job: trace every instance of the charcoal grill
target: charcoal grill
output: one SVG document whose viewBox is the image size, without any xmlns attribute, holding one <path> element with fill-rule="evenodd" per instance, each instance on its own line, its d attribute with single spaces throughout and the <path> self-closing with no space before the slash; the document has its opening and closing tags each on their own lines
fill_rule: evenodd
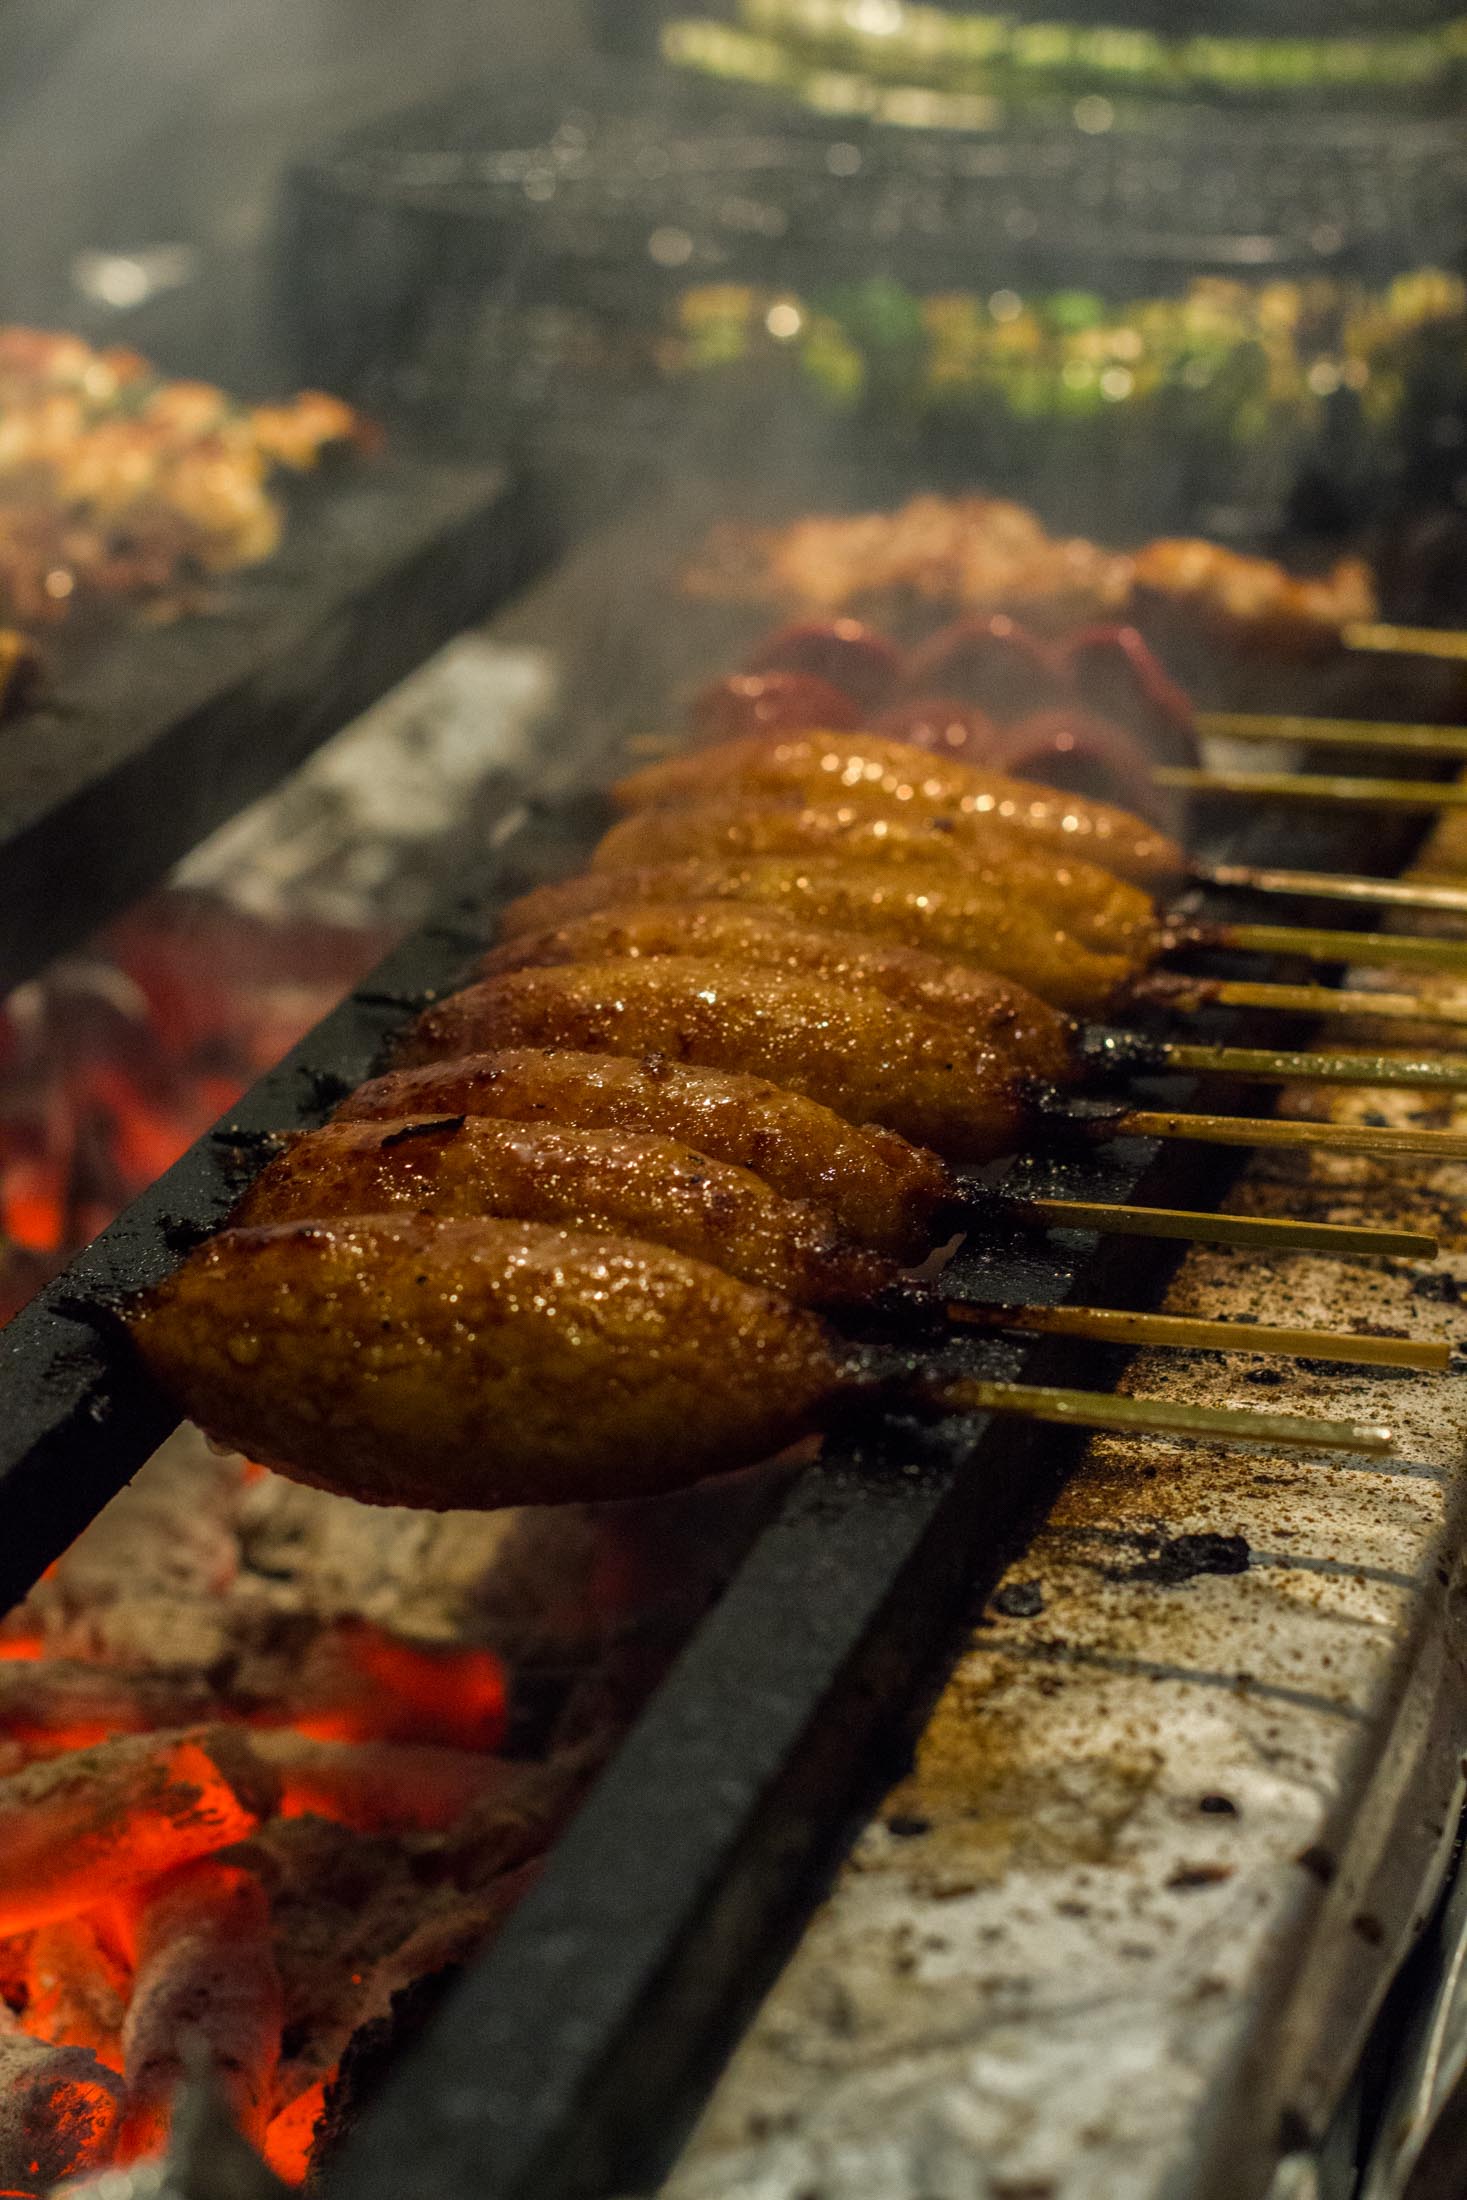
<svg viewBox="0 0 1467 2200">
<path fill-rule="evenodd" d="M 400 2065 L 324 2188 L 344 2200 L 473 2194 L 476 2200 L 588 2200 L 653 2178 L 875 1786 L 900 1762 L 915 1699 L 941 1660 L 959 1612 L 1022 1543 L 1064 1481 L 1075 1446 L 1053 1433 L 973 1419 L 934 1433 L 894 1425 L 863 1449 L 842 1449 L 805 1474 L 680 1657 L 508 1928 Z M 270 1133 L 319 1122 L 343 1093 L 373 1070 L 388 1034 L 422 1001 L 461 980 L 508 894 L 576 867 L 601 817 L 587 790 L 609 774 L 621 739 L 606 719 L 566 711 L 547 777 L 569 792 L 504 800 L 495 852 L 437 919 L 410 940 L 6 1330 L 0 1344 L 0 1587 L 18 1598 L 157 1446 L 175 1418 L 142 1378 L 108 1316 L 119 1295 L 154 1281 L 219 1220 L 270 1152 Z M 1153 1302 L 1173 1263 L 1165 1248 L 1074 1238 L 988 1246 L 968 1257 L 967 1281 L 1010 1301 L 1079 1298 Z M 1235 1168 L 1221 1152 L 1131 1141 L 1064 1167 L 1034 1156 L 1013 1167 L 1019 1185 L 1070 1196 L 1205 1206 L 1224 1191 Z M 1325 818 L 1256 825 L 1212 845 L 1214 854 L 1322 868 L 1389 868 L 1409 855 L 1412 838 Z M 955 1365 L 1007 1379 L 1105 1381 L 1123 1363 L 1096 1348 L 1000 1341 L 955 1347 Z M 632 532 L 582 548 L 565 586 L 547 590 L 540 610 L 563 642 L 586 611 L 575 570 L 627 570 L 641 538 Z"/>
</svg>

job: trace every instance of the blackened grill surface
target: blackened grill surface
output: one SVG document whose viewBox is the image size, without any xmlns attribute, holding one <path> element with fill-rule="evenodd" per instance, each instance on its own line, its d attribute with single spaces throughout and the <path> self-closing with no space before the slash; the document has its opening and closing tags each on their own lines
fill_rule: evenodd
<svg viewBox="0 0 1467 2200">
<path fill-rule="evenodd" d="M 539 561 L 531 501 L 496 467 L 452 467 L 391 455 L 345 468 L 293 496 L 284 544 L 269 564 L 216 585 L 217 609 L 164 627 L 110 622 L 104 635 L 64 629 L 44 640 L 53 701 L 0 728 L 0 993 L 25 980 L 147 889 L 201 840 L 276 783 L 443 643 L 506 596 Z"/>
</svg>

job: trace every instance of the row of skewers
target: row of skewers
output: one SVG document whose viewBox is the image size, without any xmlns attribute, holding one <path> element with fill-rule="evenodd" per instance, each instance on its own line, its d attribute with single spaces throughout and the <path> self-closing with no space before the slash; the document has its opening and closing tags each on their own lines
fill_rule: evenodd
<svg viewBox="0 0 1467 2200">
<path fill-rule="evenodd" d="M 682 577 L 688 595 L 721 601 L 784 608 L 788 615 L 817 619 L 854 615 L 888 619 L 904 632 L 914 623 L 924 632 L 934 616 L 1007 614 L 1050 636 L 1096 621 L 1131 621 L 1162 646 L 1164 656 L 1201 648 L 1209 658 L 1318 663 L 1342 651 L 1410 651 L 1453 659 L 1467 655 L 1467 637 L 1444 630 L 1408 630 L 1382 622 L 1374 577 L 1361 559 L 1341 558 L 1327 574 L 1294 575 L 1278 562 L 1201 538 L 1160 538 L 1128 552 L 1049 534 L 1036 513 L 1011 500 L 978 494 L 954 498 L 920 494 L 893 512 L 810 514 L 772 529 L 729 522 L 714 528 Z"/>
<path fill-rule="evenodd" d="M 1123 800 L 1145 809 L 1153 790 L 1426 812 L 1467 798 L 1425 779 L 1201 767 L 1197 737 L 1326 745 L 1331 751 L 1461 760 L 1467 753 L 1467 727 L 1227 709 L 1195 710 L 1172 673 L 1212 686 L 1238 668 L 1272 664 L 1324 667 L 1389 658 L 1467 664 L 1467 632 L 1385 622 L 1369 568 L 1353 557 L 1312 578 L 1204 538 L 1157 539 L 1129 552 L 1050 535 L 1034 513 L 1008 500 L 978 495 L 953 499 L 920 495 L 892 513 L 810 514 L 784 527 L 717 526 L 680 580 L 686 595 L 737 604 L 778 604 L 796 623 L 773 637 L 741 677 L 704 698 L 704 715 L 730 733 L 756 710 L 790 725 L 816 701 L 787 687 L 792 675 L 821 678 L 821 724 L 873 723 L 904 738 L 940 741 L 996 768 L 1042 778 L 1054 764 L 1083 792 L 1117 785 Z M 885 621 L 911 650 L 900 649 L 861 620 Z M 1145 736 L 1141 754 L 1126 727 Z"/>
<path fill-rule="evenodd" d="M 852 618 L 795 622 L 764 638 L 738 673 L 712 683 L 694 700 L 694 724 L 709 738 L 756 731 L 866 728 L 1010 775 L 1037 779 L 1116 800 L 1146 815 L 1170 814 L 1179 795 L 1225 794 L 1424 811 L 1452 805 L 1458 794 L 1433 780 L 1204 769 L 1204 740 L 1315 747 L 1370 761 L 1386 753 L 1416 764 L 1467 760 L 1467 727 L 1198 708 L 1135 625 L 1089 624 L 1061 637 L 1046 636 L 1003 612 L 967 615 L 906 650 L 878 629 Z M 1410 903 L 1410 890 L 1381 880 L 1378 898 Z M 1244 882 L 1270 891 L 1267 880 Z"/>
<path fill-rule="evenodd" d="M 325 1129 L 290 1141 L 220 1235 L 129 1312 L 132 1334 L 153 1372 L 209 1434 L 301 1478 L 365 1500 L 443 1508 L 649 1495 L 752 1463 L 817 1432 L 890 1413 L 1015 1412 L 1053 1420 L 1376 1453 L 1390 1448 L 1386 1430 L 935 1377 L 874 1348 L 871 1337 L 956 1324 L 1446 1366 L 1443 1345 L 1197 1324 L 1096 1309 L 963 1307 L 908 1273 L 956 1231 L 1018 1221 L 1431 1256 L 1430 1240 L 1306 1225 L 1004 1202 L 960 1173 L 1040 1138 L 1093 1143 L 1131 1134 L 1445 1158 L 1467 1158 L 1467 1136 L 1444 1131 L 1167 1113 L 1073 1097 L 1106 1078 L 1164 1069 L 1467 1089 L 1462 1064 L 1210 1049 L 1075 1022 L 1169 997 L 1159 960 L 1182 946 L 1217 945 L 1467 968 L 1467 943 L 1197 925 L 1165 914 L 1153 897 L 1189 875 L 1181 849 L 1142 817 L 858 728 L 750 732 L 643 767 L 614 790 L 620 812 L 581 876 L 513 902 L 473 985 L 425 1010 L 398 1045 L 395 1068 L 354 1095 Z M 1180 998 L 1213 983 L 1180 978 Z"/>
</svg>

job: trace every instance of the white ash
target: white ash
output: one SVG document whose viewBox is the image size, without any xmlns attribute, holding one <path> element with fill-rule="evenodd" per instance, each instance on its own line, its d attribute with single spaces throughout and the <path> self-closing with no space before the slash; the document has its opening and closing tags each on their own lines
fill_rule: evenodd
<svg viewBox="0 0 1467 2200">
<path fill-rule="evenodd" d="M 498 776 L 525 765 L 535 729 L 554 701 L 555 683 L 547 653 L 530 647 L 508 646 L 477 633 L 460 636 L 324 747 L 283 786 L 245 810 L 189 856 L 172 876 L 178 887 L 211 891 L 255 916 L 275 919 L 307 917 L 335 925 L 417 925 L 454 876 L 477 830 L 480 808 Z"/>
</svg>

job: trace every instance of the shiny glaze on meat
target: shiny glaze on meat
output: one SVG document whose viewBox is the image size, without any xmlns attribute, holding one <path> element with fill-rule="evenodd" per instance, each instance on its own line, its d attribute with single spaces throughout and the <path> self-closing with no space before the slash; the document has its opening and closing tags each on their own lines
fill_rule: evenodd
<svg viewBox="0 0 1467 2200">
<path fill-rule="evenodd" d="M 815 1429 L 846 1376 L 817 1318 L 681 1255 L 632 1241 L 508 1222 L 369 1217 L 226 1232 L 193 1254 L 176 1275 L 135 1303 L 129 1325 L 151 1373 L 210 1436 L 304 1481 L 368 1502 L 446 1509 L 627 1498 L 658 1494 L 764 1458 Z"/>
<path fill-rule="evenodd" d="M 880 993 L 899 1005 L 950 1020 L 1002 1052 L 1009 1064 L 1038 1079 L 1060 1081 L 1069 1069 L 1071 1033 L 1067 1020 L 1022 987 L 997 976 L 912 949 L 886 945 L 858 935 L 809 929 L 777 910 L 721 902 L 630 905 L 588 916 L 549 931 L 507 942 L 483 957 L 479 973 L 485 978 L 521 969 L 610 960 L 660 958 L 691 953 L 760 968 L 825 979 L 838 986 Z"/>
<path fill-rule="evenodd" d="M 336 1112 L 336 1122 L 390 1121 L 414 1115 L 442 1114 L 667 1136 L 757 1175 L 788 1198 L 814 1204 L 829 1214 L 844 1237 L 900 1260 L 921 1259 L 956 1195 L 953 1180 L 936 1156 L 879 1127 L 851 1125 L 823 1106 L 759 1077 L 671 1063 L 574 1052 L 506 1048 L 399 1072 L 366 1083 Z"/>
<path fill-rule="evenodd" d="M 767 1076 L 859 1123 L 880 1123 L 954 1161 L 982 1161 L 1016 1149 L 1027 1117 L 1022 1083 L 983 1043 L 971 1041 L 954 1024 L 904 1009 L 871 992 L 856 993 L 820 981 L 695 957 L 672 957 L 648 962 L 604 963 L 529 970 L 488 981 L 429 1008 L 405 1037 L 404 1065 L 508 1046 L 566 1047 L 578 1051 L 652 1056 Z"/>
<path fill-rule="evenodd" d="M 782 1197 L 758 1176 L 664 1137 L 617 1131 L 506 1123 L 460 1115 L 384 1124 L 339 1122 L 300 1137 L 268 1168 L 231 1218 L 234 1227 L 405 1210 L 446 1219 L 485 1217 L 556 1225 L 646 1240 L 705 1262 L 747 1282 L 815 1306 L 849 1306 L 868 1298 L 892 1279 L 892 1264 L 843 1242 L 822 1209 Z"/>
<path fill-rule="evenodd" d="M 509 940 L 550 930 L 584 916 L 639 903 L 723 900 L 774 908 L 811 927 L 872 937 L 886 944 L 905 946 L 1009 978 L 1067 1013 L 1095 1014 L 1153 958 L 1147 953 L 1100 955 L 1044 914 L 947 868 L 929 873 L 916 865 L 846 863 L 838 858 L 693 859 L 648 870 L 592 874 L 535 890 L 506 907 L 500 929 Z"/>
<path fill-rule="evenodd" d="M 954 865 L 975 882 L 1050 915 L 1088 947 L 1112 953 L 1148 952 L 1156 932 L 1156 910 L 1148 894 L 1093 864 L 1076 859 L 1059 861 L 1001 828 L 992 836 L 981 820 L 944 813 L 903 816 L 892 805 L 885 810 L 835 802 L 780 805 L 717 802 L 694 807 L 672 806 L 634 811 L 612 828 L 595 850 L 593 872 L 653 867 L 688 859 L 720 860 L 776 855 L 924 865 L 933 870 Z"/>
<path fill-rule="evenodd" d="M 621 810 L 717 802 L 850 802 L 873 796 L 909 815 L 946 813 L 986 819 L 1023 836 L 1029 845 L 1068 860 L 1081 858 L 1149 889 L 1168 889 L 1185 873 L 1185 858 L 1177 845 L 1146 822 L 1109 805 L 967 765 L 876 734 L 814 730 L 773 736 L 757 735 L 690 752 L 633 773 L 616 786 L 613 797 Z"/>
</svg>

